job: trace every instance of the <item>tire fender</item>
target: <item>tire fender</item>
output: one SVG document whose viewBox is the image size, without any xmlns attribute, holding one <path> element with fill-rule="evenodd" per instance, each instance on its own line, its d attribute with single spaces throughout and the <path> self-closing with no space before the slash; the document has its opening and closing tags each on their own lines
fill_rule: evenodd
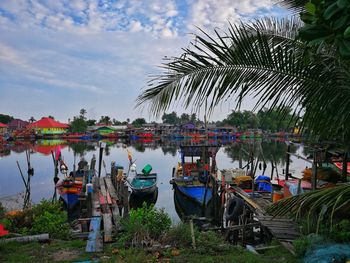
<svg viewBox="0 0 350 263">
<path fill-rule="evenodd" d="M 235 197 L 233 197 L 229 199 L 228 202 L 225 215 L 226 215 L 226 220 L 238 220 L 238 217 L 243 214 L 244 202 L 241 198 Z"/>
</svg>

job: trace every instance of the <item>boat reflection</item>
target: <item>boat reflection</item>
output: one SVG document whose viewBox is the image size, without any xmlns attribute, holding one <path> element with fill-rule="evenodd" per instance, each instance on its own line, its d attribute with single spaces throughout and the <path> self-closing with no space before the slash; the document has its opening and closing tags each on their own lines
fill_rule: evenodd
<svg viewBox="0 0 350 263">
<path fill-rule="evenodd" d="M 143 196 L 136 195 L 133 193 L 132 192 L 129 198 L 129 204 L 130 208 L 134 209 L 141 208 L 144 202 L 145 203 L 148 205 L 148 206 L 152 204 L 156 204 L 158 197 L 158 186 L 155 191 L 153 193 L 147 194 L 141 195 Z"/>
</svg>

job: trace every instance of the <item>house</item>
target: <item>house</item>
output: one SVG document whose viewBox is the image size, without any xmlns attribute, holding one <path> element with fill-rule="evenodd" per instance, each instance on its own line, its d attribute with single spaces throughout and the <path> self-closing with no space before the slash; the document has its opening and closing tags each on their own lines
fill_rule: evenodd
<svg viewBox="0 0 350 263">
<path fill-rule="evenodd" d="M 51 118 L 47 117 L 44 117 L 40 120 L 32 123 L 27 126 L 27 128 L 34 128 L 37 134 L 46 135 L 58 135 L 65 134 L 70 126 L 67 124 L 58 122 Z"/>
<path fill-rule="evenodd" d="M 16 131 L 25 129 L 29 123 L 29 122 L 21 120 L 22 119 L 15 119 L 13 120 L 7 124 L 9 132 L 10 131 Z"/>
<path fill-rule="evenodd" d="M 0 134 L 3 134 L 7 132 L 7 125 L 0 122 Z"/>
</svg>

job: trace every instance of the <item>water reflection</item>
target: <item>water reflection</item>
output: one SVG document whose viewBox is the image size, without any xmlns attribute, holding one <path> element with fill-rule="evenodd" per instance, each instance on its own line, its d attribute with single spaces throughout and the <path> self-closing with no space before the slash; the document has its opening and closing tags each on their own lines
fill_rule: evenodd
<svg viewBox="0 0 350 263">
<path fill-rule="evenodd" d="M 245 153 L 253 150 L 256 156 L 262 155 L 266 163 L 275 160 L 279 166 L 280 171 L 284 164 L 287 147 L 284 142 L 247 140 L 238 141 L 198 140 L 169 140 L 163 141 L 158 139 L 145 141 L 135 140 L 103 140 L 107 143 L 102 157 L 106 164 L 106 168 L 102 168 L 101 176 L 110 171 L 110 165 L 113 160 L 122 166 L 127 167 L 128 163 L 126 148 L 130 149 L 138 167 L 142 167 L 148 163 L 152 165 L 154 170 L 158 175 L 158 197 L 150 197 L 147 202 L 154 203 L 156 207 L 163 208 L 169 213 L 175 223 L 180 218 L 184 218 L 191 213 L 202 215 L 201 208 L 185 206 L 182 197 L 173 192 L 172 187 L 169 183 L 172 175 L 172 169 L 178 161 L 178 151 L 180 145 L 196 145 L 201 144 L 222 145 L 216 159 L 219 169 L 230 168 L 238 168 L 241 155 L 243 165 L 248 162 L 250 156 Z M 0 146 L 0 197 L 17 194 L 23 191 L 24 187 L 16 165 L 17 159 L 22 165 L 26 165 L 24 150 L 29 150 L 32 154 L 32 165 L 36 171 L 32 179 L 32 202 L 38 202 L 43 198 L 53 198 L 55 167 L 52 160 L 51 154 L 59 145 L 68 168 L 72 170 L 76 158 L 83 157 L 90 161 L 94 153 L 97 157 L 99 153 L 99 141 L 67 140 L 39 140 L 37 141 L 14 141 Z M 302 171 L 307 164 L 302 161 L 292 157 L 291 169 Z M 291 151 L 303 155 L 303 146 L 292 146 Z M 140 205 L 140 201 L 131 196 L 130 205 L 136 207 Z M 207 217 L 211 212 L 206 210 L 204 213 Z"/>
</svg>

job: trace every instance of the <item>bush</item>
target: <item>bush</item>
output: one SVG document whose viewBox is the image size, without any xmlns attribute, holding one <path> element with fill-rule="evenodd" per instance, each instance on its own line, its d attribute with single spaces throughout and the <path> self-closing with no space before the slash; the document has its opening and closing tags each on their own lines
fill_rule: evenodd
<svg viewBox="0 0 350 263">
<path fill-rule="evenodd" d="M 172 227 L 166 234 L 162 239 L 162 243 L 180 248 L 186 248 L 190 246 L 191 246 L 192 242 L 190 226 L 189 224 L 185 224 L 181 223 L 177 225 Z M 199 235 L 197 228 L 195 228 L 195 236 Z"/>
<path fill-rule="evenodd" d="M 224 241 L 223 237 L 220 235 L 212 231 L 209 231 L 205 232 L 200 232 L 198 237 L 196 238 L 197 250 L 199 253 L 204 254 L 217 254 L 215 253 L 226 251 L 230 249 L 230 245 Z"/>
<path fill-rule="evenodd" d="M 163 233 L 169 230 L 171 224 L 171 220 L 169 216 L 165 213 L 163 209 L 157 209 L 152 205 L 148 207 L 145 202 L 142 207 L 137 209 L 131 209 L 129 219 L 124 220 L 120 221 L 125 232 L 123 236 L 120 241 L 124 246 L 126 242 L 130 242 L 134 245 L 138 246 L 143 244 L 143 242 L 147 242 L 158 239 L 161 235 Z"/>
<path fill-rule="evenodd" d="M 2 221 L 7 229 L 11 232 L 19 233 L 24 235 L 33 234 L 49 233 L 50 237 L 55 238 L 65 239 L 69 237 L 70 228 L 67 222 L 67 213 L 61 209 L 61 203 L 57 202 L 53 202 L 49 200 L 42 200 L 39 204 L 35 205 L 30 209 L 28 209 L 21 211 L 16 211 L 12 213 L 11 212 L 4 216 L 4 218 Z"/>
<path fill-rule="evenodd" d="M 350 221 L 346 219 L 344 219 L 339 222 L 340 223 L 335 224 L 329 234 L 329 237 L 333 240 L 337 242 L 350 242 Z"/>
</svg>

